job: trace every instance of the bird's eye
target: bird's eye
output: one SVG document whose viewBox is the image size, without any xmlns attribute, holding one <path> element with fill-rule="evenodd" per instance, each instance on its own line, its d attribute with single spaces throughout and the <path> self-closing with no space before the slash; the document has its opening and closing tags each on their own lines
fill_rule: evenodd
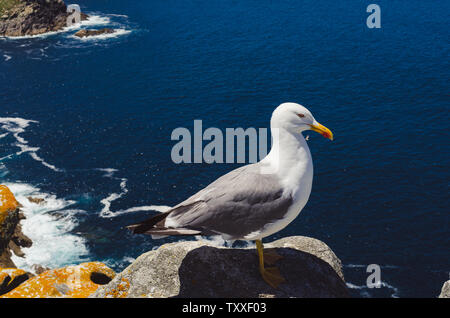
<svg viewBox="0 0 450 318">
<path fill-rule="evenodd" d="M 303 118 L 306 116 L 303 114 L 298 114 L 297 113 L 298 117 Z"/>
</svg>

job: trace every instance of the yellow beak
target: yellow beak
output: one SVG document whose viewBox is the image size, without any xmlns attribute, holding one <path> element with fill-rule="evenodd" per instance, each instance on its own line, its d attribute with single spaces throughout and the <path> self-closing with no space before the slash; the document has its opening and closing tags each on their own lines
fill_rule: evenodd
<svg viewBox="0 0 450 318">
<path fill-rule="evenodd" d="M 314 124 L 310 125 L 311 129 L 312 130 L 319 133 L 326 138 L 333 140 L 333 133 L 326 127 L 317 122 Z"/>
</svg>

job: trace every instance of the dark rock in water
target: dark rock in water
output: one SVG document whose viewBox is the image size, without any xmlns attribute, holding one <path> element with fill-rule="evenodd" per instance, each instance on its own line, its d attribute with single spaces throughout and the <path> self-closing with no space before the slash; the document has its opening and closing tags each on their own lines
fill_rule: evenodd
<svg viewBox="0 0 450 318">
<path fill-rule="evenodd" d="M 441 293 L 439 296 L 439 298 L 450 298 L 450 280 L 449 280 L 445 282 L 442 288 Z"/>
<path fill-rule="evenodd" d="M 40 204 L 45 203 L 45 200 L 42 198 L 29 197 L 31 196 L 27 197 L 27 198 L 29 201 L 29 202 L 37 204 Z"/>
<path fill-rule="evenodd" d="M 23 235 L 21 223 L 17 224 L 13 235 L 11 239 L 11 241 L 15 243 L 17 246 L 22 247 L 28 248 L 32 246 L 32 240 L 24 234 Z"/>
<path fill-rule="evenodd" d="M 158 250 L 148 252 L 142 255 L 108 284 L 100 287 L 90 298 L 116 297 L 220 297 L 227 298 L 234 297 L 349 297 L 349 293 L 344 281 L 340 260 L 326 244 L 313 238 L 296 236 L 282 239 L 265 245 L 266 249 L 274 248 L 283 258 L 276 263 L 282 275 L 286 278 L 286 282 L 280 285 L 278 289 L 271 288 L 261 277 L 258 268 L 258 258 L 255 248 L 249 249 L 218 247 L 207 241 L 199 241 L 181 242 L 162 245 Z"/>
<path fill-rule="evenodd" d="M 0 252 L 0 268 L 16 268 L 16 266 L 11 259 L 12 254 L 10 250 L 10 249 L 7 248 Z"/>
<path fill-rule="evenodd" d="M 113 29 L 108 28 L 104 28 L 102 29 L 96 30 L 92 30 L 84 29 L 77 32 L 74 35 L 81 38 L 85 37 L 102 35 L 103 34 L 111 34 L 115 32 L 115 30 Z"/>
<path fill-rule="evenodd" d="M 50 270 L 50 268 L 42 266 L 38 264 L 34 264 L 33 266 L 32 264 L 32 269 L 36 275 L 39 275 L 46 271 Z"/>
<path fill-rule="evenodd" d="M 67 17 L 71 14 L 66 12 L 67 8 L 65 4 L 62 0 L 0 0 L 0 36 L 25 36 L 42 34 L 48 32 L 61 30 L 67 26 Z M 87 15 L 81 13 L 81 20 L 87 19 Z"/>
</svg>

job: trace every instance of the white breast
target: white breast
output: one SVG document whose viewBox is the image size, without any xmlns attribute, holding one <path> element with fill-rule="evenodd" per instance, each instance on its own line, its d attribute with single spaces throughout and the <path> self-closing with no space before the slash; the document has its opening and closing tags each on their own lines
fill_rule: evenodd
<svg viewBox="0 0 450 318">
<path fill-rule="evenodd" d="M 293 201 L 284 218 L 273 223 L 270 223 L 260 230 L 250 233 L 243 238 L 249 240 L 257 240 L 271 235 L 283 229 L 297 217 L 308 201 L 312 189 L 313 173 L 313 165 L 311 155 L 305 140 L 301 136 L 301 147 L 287 148 L 296 150 L 287 154 L 284 150 L 277 156 L 270 157 L 267 159 L 278 166 L 277 175 L 284 189 L 284 195 L 292 197 Z"/>
</svg>

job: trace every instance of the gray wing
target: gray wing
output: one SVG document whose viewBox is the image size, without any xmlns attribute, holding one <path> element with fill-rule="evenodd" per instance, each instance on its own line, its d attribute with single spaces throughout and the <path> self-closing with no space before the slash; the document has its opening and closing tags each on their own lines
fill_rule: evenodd
<svg viewBox="0 0 450 318">
<path fill-rule="evenodd" d="M 276 176 L 269 174 L 260 174 L 259 164 L 252 164 L 234 170 L 218 179 L 188 199 L 175 206 L 167 215 L 166 224 L 176 224 L 176 228 L 181 228 L 197 230 L 204 234 L 226 234 L 232 237 L 241 238 L 250 233 L 260 230 L 266 225 L 281 219 L 285 216 L 292 202 L 292 197 L 283 193 L 283 189 Z"/>
</svg>

